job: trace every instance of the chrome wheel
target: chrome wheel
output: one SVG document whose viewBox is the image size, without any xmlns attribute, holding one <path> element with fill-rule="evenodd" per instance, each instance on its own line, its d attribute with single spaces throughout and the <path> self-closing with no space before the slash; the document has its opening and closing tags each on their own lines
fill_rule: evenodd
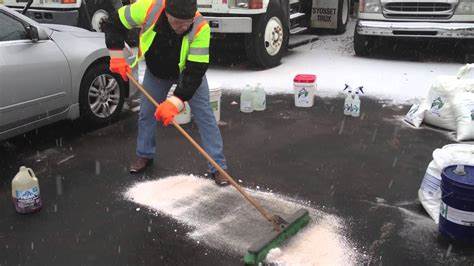
<svg viewBox="0 0 474 266">
<path fill-rule="evenodd" d="M 272 17 L 268 22 L 266 26 L 264 38 L 264 42 L 267 53 L 272 56 L 277 55 L 281 49 L 283 44 L 284 38 L 284 34 L 283 25 L 279 18 L 275 17 Z"/>
<path fill-rule="evenodd" d="M 108 74 L 102 74 L 94 79 L 92 83 L 89 88 L 88 97 L 89 107 L 92 113 L 96 116 L 100 118 L 107 118 L 111 116 L 115 112 L 118 107 L 120 100 L 120 88 L 115 78 Z"/>
</svg>

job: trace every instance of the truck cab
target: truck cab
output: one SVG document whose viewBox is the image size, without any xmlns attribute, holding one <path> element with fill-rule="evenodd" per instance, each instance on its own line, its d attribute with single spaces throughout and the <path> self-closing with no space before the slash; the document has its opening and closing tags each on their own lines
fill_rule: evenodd
<svg viewBox="0 0 474 266">
<path fill-rule="evenodd" d="M 360 56 L 365 56 L 369 54 L 373 47 L 377 38 L 383 37 L 398 38 L 440 38 L 465 39 L 471 42 L 474 40 L 474 0 L 425 0 L 421 1 L 403 0 L 360 0 L 360 4 L 357 23 L 354 36 L 354 49 L 356 54 Z"/>
</svg>

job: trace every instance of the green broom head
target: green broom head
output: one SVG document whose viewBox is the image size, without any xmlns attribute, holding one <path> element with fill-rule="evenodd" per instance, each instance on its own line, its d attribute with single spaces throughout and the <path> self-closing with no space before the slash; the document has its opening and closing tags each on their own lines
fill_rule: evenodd
<svg viewBox="0 0 474 266">
<path fill-rule="evenodd" d="M 244 257 L 244 261 L 246 265 L 256 265 L 261 262 L 264 261 L 269 251 L 282 245 L 282 243 L 296 234 L 304 227 L 309 223 L 310 219 L 309 212 L 305 209 L 301 209 L 296 212 L 286 221 L 280 217 L 276 217 L 283 221 L 282 229 L 279 233 L 274 231 L 272 234 L 261 240 L 257 243 L 253 245 L 249 248 L 247 253 Z"/>
</svg>

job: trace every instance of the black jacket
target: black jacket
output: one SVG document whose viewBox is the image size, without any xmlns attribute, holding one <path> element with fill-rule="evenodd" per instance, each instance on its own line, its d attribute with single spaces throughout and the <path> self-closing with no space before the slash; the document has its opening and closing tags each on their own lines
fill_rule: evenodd
<svg viewBox="0 0 474 266">
<path fill-rule="evenodd" d="M 168 23 L 167 16 L 163 13 L 154 28 L 156 35 L 152 44 L 145 55 L 146 64 L 149 71 L 158 78 L 163 79 L 170 80 L 178 82 L 174 95 L 184 101 L 190 100 L 201 84 L 208 67 L 208 63 L 201 63 L 186 61 L 186 67 L 183 71 L 180 76 L 178 63 L 179 63 L 182 39 L 184 35 L 177 35 Z M 106 37 L 106 44 L 109 49 L 123 49 L 128 30 L 124 27 L 120 20 L 117 11 L 101 24 Z"/>
</svg>

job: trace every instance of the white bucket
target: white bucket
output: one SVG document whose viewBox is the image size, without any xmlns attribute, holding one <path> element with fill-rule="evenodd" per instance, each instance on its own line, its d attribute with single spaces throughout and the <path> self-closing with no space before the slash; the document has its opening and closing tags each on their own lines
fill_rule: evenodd
<svg viewBox="0 0 474 266">
<path fill-rule="evenodd" d="M 175 121 L 179 124 L 181 125 L 186 124 L 191 122 L 191 109 L 189 104 L 187 103 L 189 102 L 185 102 L 185 106 L 184 110 L 179 113 L 179 114 L 175 116 Z"/>
<path fill-rule="evenodd" d="M 214 88 L 216 89 L 210 89 L 209 93 L 210 97 L 210 104 L 214 114 L 216 121 L 218 122 L 220 121 L 221 105 L 222 90 L 218 88 Z"/>
<path fill-rule="evenodd" d="M 314 104 L 314 99 L 316 87 L 316 75 L 297 75 L 294 80 L 294 84 L 295 106 L 298 107 L 312 107 Z"/>
</svg>

